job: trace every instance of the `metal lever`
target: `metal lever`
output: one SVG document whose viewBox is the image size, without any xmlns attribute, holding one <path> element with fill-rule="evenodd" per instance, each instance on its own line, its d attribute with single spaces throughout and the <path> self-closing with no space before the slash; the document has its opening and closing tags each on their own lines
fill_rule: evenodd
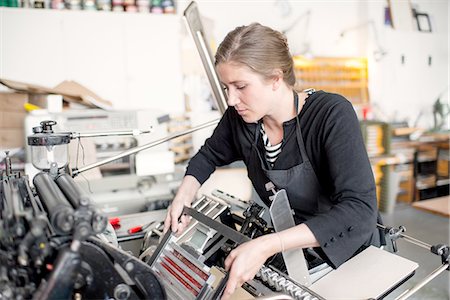
<svg viewBox="0 0 450 300">
<path fill-rule="evenodd" d="M 282 189 L 275 194 L 269 211 L 275 231 L 278 232 L 295 226 L 295 224 L 286 191 Z M 288 274 L 292 278 L 301 284 L 307 286 L 312 284 L 305 258 L 302 249 L 292 249 L 287 251 L 282 252 Z"/>
</svg>

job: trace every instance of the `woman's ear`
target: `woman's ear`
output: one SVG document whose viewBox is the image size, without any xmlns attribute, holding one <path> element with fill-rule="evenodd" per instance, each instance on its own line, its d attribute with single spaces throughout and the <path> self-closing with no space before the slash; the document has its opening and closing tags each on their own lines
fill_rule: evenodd
<svg viewBox="0 0 450 300">
<path fill-rule="evenodd" d="M 272 78 L 272 87 L 273 91 L 277 90 L 281 85 L 283 81 L 283 73 L 280 69 L 276 69 L 278 70 L 275 70 Z"/>
</svg>

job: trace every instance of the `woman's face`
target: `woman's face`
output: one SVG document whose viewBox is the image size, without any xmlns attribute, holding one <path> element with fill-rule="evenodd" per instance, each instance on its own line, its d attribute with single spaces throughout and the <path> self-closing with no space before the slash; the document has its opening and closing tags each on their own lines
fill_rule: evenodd
<svg viewBox="0 0 450 300">
<path fill-rule="evenodd" d="M 231 62 L 217 64 L 216 68 L 221 82 L 224 87 L 228 97 L 228 105 L 234 107 L 243 120 L 248 123 L 252 123 L 256 122 L 266 115 L 267 115 L 271 108 L 273 101 L 273 86 L 269 80 L 265 80 L 260 74 L 254 72 L 248 67 L 244 65 Z"/>
</svg>

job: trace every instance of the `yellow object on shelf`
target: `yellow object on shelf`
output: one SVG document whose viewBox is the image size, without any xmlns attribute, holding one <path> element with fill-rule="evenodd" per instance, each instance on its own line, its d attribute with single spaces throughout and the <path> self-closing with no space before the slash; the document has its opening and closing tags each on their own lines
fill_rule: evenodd
<svg viewBox="0 0 450 300">
<path fill-rule="evenodd" d="M 355 105 L 367 104 L 369 102 L 368 89 L 368 83 L 367 58 L 318 57 L 310 58 L 302 56 L 294 56 L 294 67 L 297 80 L 297 85 L 299 89 L 314 88 L 317 90 L 323 90 L 328 92 L 337 93 L 342 95 Z"/>
<path fill-rule="evenodd" d="M 38 106 L 27 102 L 27 103 L 24 104 L 24 109 L 28 112 L 35 110 L 41 109 L 42 108 Z"/>
</svg>

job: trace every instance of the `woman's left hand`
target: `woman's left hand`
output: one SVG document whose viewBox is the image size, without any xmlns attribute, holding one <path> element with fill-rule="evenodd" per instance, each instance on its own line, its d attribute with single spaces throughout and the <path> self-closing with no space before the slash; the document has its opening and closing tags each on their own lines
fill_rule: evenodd
<svg viewBox="0 0 450 300">
<path fill-rule="evenodd" d="M 268 258 L 280 250 L 278 246 L 279 241 L 271 235 L 266 235 L 239 245 L 238 247 L 231 251 L 225 261 L 225 268 L 229 273 L 229 278 L 221 300 L 229 299 L 233 292 L 245 282 L 252 279 Z"/>
</svg>

